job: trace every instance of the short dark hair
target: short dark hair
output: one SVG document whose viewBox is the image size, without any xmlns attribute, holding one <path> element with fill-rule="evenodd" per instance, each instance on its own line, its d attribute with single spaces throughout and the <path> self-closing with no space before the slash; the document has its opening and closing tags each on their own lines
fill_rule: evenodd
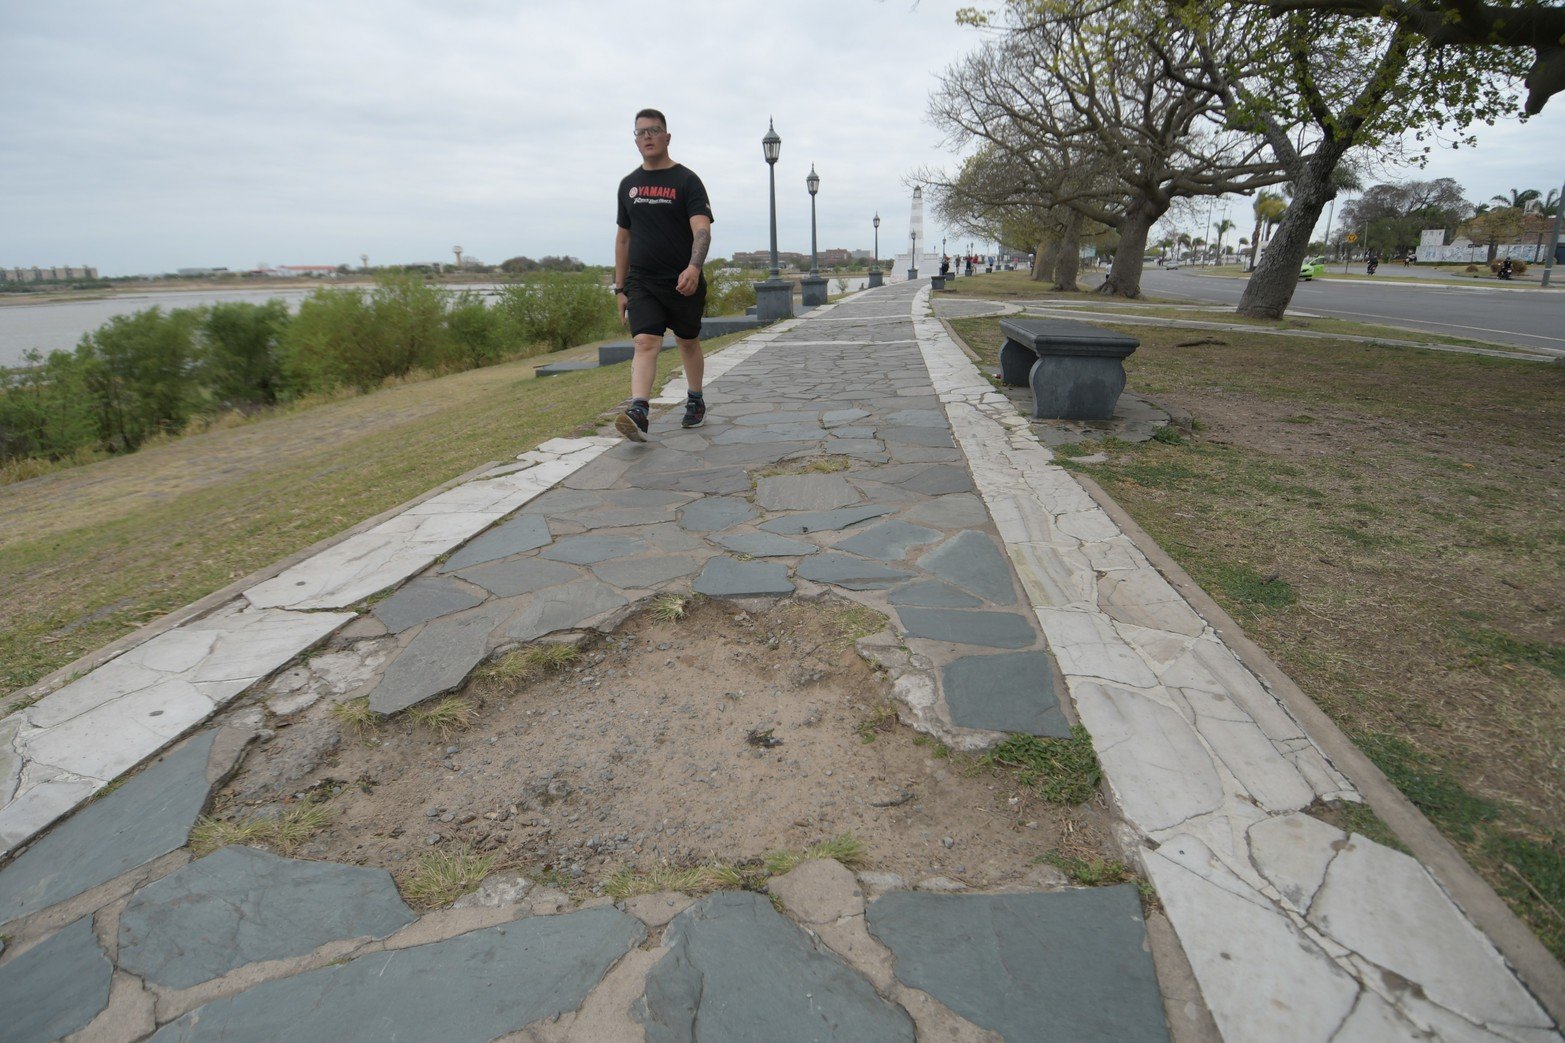
<svg viewBox="0 0 1565 1043">
<path fill-rule="evenodd" d="M 648 119 L 655 119 L 661 123 L 666 130 L 668 125 L 667 120 L 663 113 L 656 109 L 650 108 L 645 108 L 636 113 L 635 120 Z"/>
</svg>

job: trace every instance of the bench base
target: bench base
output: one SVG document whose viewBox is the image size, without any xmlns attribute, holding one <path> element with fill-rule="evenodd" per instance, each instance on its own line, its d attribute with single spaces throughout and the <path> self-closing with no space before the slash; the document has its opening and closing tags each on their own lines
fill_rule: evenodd
<svg viewBox="0 0 1565 1043">
<path fill-rule="evenodd" d="M 1034 401 L 1032 419 L 1108 420 L 1113 417 L 1117 401 L 1126 384 L 1126 376 L 1122 362 L 1116 358 L 1072 356 L 1047 356 L 1039 359 L 1030 351 L 1008 341 L 1002 351 L 1002 380 L 1008 384 L 1031 387 Z M 1029 366 L 1021 379 L 1014 379 L 1007 373 L 1007 353 L 1011 355 L 1010 373 L 1023 361 L 1016 356 L 1024 355 Z"/>
</svg>

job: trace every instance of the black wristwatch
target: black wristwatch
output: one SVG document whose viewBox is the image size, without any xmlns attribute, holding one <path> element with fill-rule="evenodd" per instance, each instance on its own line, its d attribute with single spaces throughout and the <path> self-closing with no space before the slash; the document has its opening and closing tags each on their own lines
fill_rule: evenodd
<svg viewBox="0 0 1565 1043">
<path fill-rule="evenodd" d="M 611 286 L 612 291 L 617 295 L 625 293 L 625 286 Z"/>
</svg>

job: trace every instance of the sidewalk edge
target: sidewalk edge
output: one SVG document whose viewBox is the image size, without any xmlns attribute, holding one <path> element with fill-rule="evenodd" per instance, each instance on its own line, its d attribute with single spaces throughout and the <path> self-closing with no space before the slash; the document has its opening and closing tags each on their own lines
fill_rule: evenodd
<svg viewBox="0 0 1565 1043">
<path fill-rule="evenodd" d="M 1359 790 L 1366 802 L 1390 827 L 1480 930 L 1490 939 L 1557 1024 L 1565 1025 L 1565 968 L 1429 820 L 1245 632 L 1093 479 L 1076 471 L 1072 475 L 1164 577 L 1210 624 L 1235 655 L 1271 689 L 1337 767 Z"/>
</svg>

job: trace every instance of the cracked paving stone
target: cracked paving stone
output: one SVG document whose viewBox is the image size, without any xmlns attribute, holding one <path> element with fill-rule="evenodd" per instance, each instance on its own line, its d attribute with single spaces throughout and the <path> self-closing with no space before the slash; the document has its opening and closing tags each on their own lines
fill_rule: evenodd
<svg viewBox="0 0 1565 1043">
<path fill-rule="evenodd" d="M 732 597 L 786 594 L 794 591 L 794 586 L 787 576 L 787 569 L 781 563 L 763 562 L 741 562 L 726 556 L 719 556 L 711 559 L 692 587 L 699 593 L 715 597 Z"/>
<path fill-rule="evenodd" d="M 939 608 L 973 608 L 983 604 L 979 599 L 937 580 L 920 580 L 893 589 L 888 597 L 889 603 L 895 606 L 934 607 Z"/>
<path fill-rule="evenodd" d="M 307 1043 L 341 1043 L 346 1040 L 397 1040 L 484 1041 L 517 1031 L 534 1022 L 577 1009 L 612 965 L 646 936 L 641 922 L 615 909 L 604 907 L 557 915 L 537 916 L 407 949 L 379 952 L 261 985 L 199 1007 L 163 1027 L 152 1039 L 161 1043 L 208 1040 Z"/>
<path fill-rule="evenodd" d="M 912 547 L 934 542 L 942 536 L 939 531 L 896 520 L 890 520 L 856 534 L 836 544 L 835 549 L 887 561 L 901 560 Z"/>
<path fill-rule="evenodd" d="M 1071 736 L 1070 728 L 1060 708 L 1053 684 L 1053 662 L 1046 652 L 1026 652 L 961 658 L 947 665 L 942 673 L 942 687 L 952 722 L 962 727 L 1063 738 Z"/>
<path fill-rule="evenodd" d="M 971 1022 L 1008 1039 L 1111 1040 L 1117 1043 L 1161 1043 L 1169 1039 L 1136 887 L 1125 884 L 1048 893 L 992 895 L 951 895 L 898 891 L 875 900 L 867 910 L 868 929 L 896 955 L 895 975 L 904 984 L 925 991 Z"/>
<path fill-rule="evenodd" d="M 628 604 L 627 599 L 612 588 L 593 577 L 585 577 L 577 581 L 536 593 L 505 629 L 509 637 L 522 641 L 529 641 L 555 631 L 575 627 L 592 618 Z"/>
<path fill-rule="evenodd" d="M 991 538 L 982 533 L 970 530 L 958 534 L 920 558 L 917 563 L 921 568 L 994 604 L 1001 605 L 1015 605 L 1016 599 L 1009 563 Z"/>
<path fill-rule="evenodd" d="M 437 571 L 444 573 L 454 572 L 467 567 L 529 551 L 548 545 L 552 538 L 545 518 L 535 515 L 521 515 L 480 535 L 455 552 Z"/>
<path fill-rule="evenodd" d="M 481 587 L 498 597 L 512 597 L 533 592 L 568 582 L 580 576 L 579 570 L 565 564 L 530 557 L 484 564 L 461 571 L 460 577 Z"/>
<path fill-rule="evenodd" d="M 81 918 L 0 968 L 0 1037 L 10 1043 L 43 1043 L 68 1036 L 89 1024 L 108 1004 L 113 967 L 99 945 L 92 926 L 91 916 Z"/>
<path fill-rule="evenodd" d="M 56 827 L 0 871 L 0 924 L 62 902 L 183 846 L 212 789 L 208 780 L 209 764 L 217 731 L 209 728 L 131 778 L 113 792 L 92 803 Z"/>
<path fill-rule="evenodd" d="M 369 695 L 369 707 L 377 713 L 389 715 L 459 686 L 486 656 L 489 649 L 489 636 L 505 617 L 502 606 L 488 605 L 483 608 L 438 619 L 425 626 L 385 669 L 381 678 Z"/>
<path fill-rule="evenodd" d="M 793 540 L 767 533 L 739 533 L 715 537 L 714 542 L 735 553 L 748 555 L 752 557 L 803 556 L 815 553 L 820 549 L 816 544 Z"/>
<path fill-rule="evenodd" d="M 613 536 L 578 536 L 557 541 L 552 547 L 540 552 L 538 557 L 580 565 L 588 565 L 614 558 L 625 557 L 643 552 L 646 548 L 645 542 L 635 537 Z"/>
<path fill-rule="evenodd" d="M 953 610 L 910 607 L 898 607 L 898 614 L 907 635 L 941 641 L 1004 648 L 1024 648 L 1036 643 L 1038 636 L 1029 618 L 1013 613 Z"/>
<path fill-rule="evenodd" d="M 801 578 L 817 582 L 831 583 L 851 589 L 880 589 L 910 577 L 910 573 L 881 564 L 839 553 L 824 553 L 804 559 L 796 569 L 796 575 Z"/>
<path fill-rule="evenodd" d="M 687 505 L 681 512 L 679 523 L 684 529 L 694 532 L 710 532 L 728 528 L 756 517 L 757 511 L 749 501 L 734 497 L 709 497 Z"/>
<path fill-rule="evenodd" d="M 813 532 L 841 530 L 869 519 L 891 513 L 891 508 L 878 505 L 866 505 L 857 507 L 847 507 L 829 511 L 800 513 L 772 519 L 760 525 L 760 529 L 777 535 L 795 535 Z"/>
<path fill-rule="evenodd" d="M 375 605 L 372 611 L 391 633 L 398 633 L 437 617 L 465 610 L 482 603 L 482 599 L 461 585 L 448 579 L 430 578 L 411 581 L 389 598 Z"/>
<path fill-rule="evenodd" d="M 415 920 L 386 870 L 283 858 L 248 847 L 230 846 L 212 853 L 137 891 L 120 919 L 118 958 L 120 968 L 172 989 L 188 988 L 248 964 L 303 955 L 332 940 L 383 937 Z"/>
<path fill-rule="evenodd" d="M 617 560 L 593 566 L 592 571 L 602 580 L 620 589 L 650 589 L 670 580 L 696 572 L 704 562 L 702 558 L 684 555 L 664 556 Z"/>
<path fill-rule="evenodd" d="M 756 500 L 759 506 L 770 511 L 826 510 L 853 505 L 862 501 L 862 495 L 843 476 L 831 474 L 806 474 L 802 475 L 787 475 L 761 478 L 758 483 Z"/>
<path fill-rule="evenodd" d="M 788 1043 L 799 1040 L 882 1041 L 914 1041 L 914 1025 L 906 1010 L 881 998 L 868 980 L 779 914 L 765 897 L 749 892 L 718 892 L 698 902 L 671 922 L 663 941 L 668 953 L 647 975 L 645 995 L 637 1004 L 649 1043 L 669 1043 L 701 1039 Z"/>
</svg>

